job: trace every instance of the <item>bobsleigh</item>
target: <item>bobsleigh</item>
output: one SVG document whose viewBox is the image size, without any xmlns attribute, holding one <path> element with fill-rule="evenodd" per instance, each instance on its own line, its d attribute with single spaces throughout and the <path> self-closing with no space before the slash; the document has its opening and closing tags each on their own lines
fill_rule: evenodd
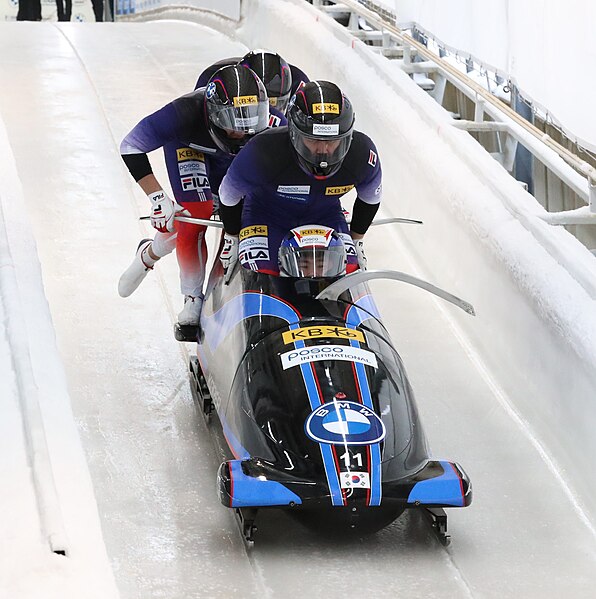
<svg viewBox="0 0 596 599">
<path fill-rule="evenodd" d="M 218 469 L 217 486 L 221 503 L 234 511 L 246 542 L 253 543 L 257 511 L 278 507 L 317 530 L 345 530 L 370 534 L 388 525 L 408 509 L 422 510 L 443 544 L 449 544 L 445 508 L 467 507 L 472 501 L 471 481 L 459 464 L 430 456 L 413 393 L 401 359 L 382 322 L 367 282 L 375 278 L 389 278 L 412 284 L 435 294 L 474 314 L 471 305 L 420 279 L 395 271 L 360 271 L 329 279 L 275 276 L 238 267 L 226 285 L 220 260 L 216 259 L 209 277 L 197 338 L 197 353 L 190 361 L 191 390 L 198 407 L 223 438 L 227 458 Z"/>
</svg>

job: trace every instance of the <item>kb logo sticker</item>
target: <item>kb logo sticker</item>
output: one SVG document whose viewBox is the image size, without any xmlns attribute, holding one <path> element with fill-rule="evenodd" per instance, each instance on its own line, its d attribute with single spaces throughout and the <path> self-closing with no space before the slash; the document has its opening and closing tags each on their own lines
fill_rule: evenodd
<svg viewBox="0 0 596 599">
<path fill-rule="evenodd" d="M 381 420 L 374 411 L 361 404 L 349 401 L 335 401 L 324 404 L 311 413 L 305 423 L 305 431 L 309 438 L 319 443 L 332 444 L 368 445 L 382 441 L 386 434 L 385 426 Z"/>
<path fill-rule="evenodd" d="M 364 343 L 365 341 L 363 333 L 357 330 L 344 327 L 325 325 L 315 326 L 293 329 L 282 334 L 283 342 L 287 344 L 297 341 L 318 338 L 322 338 L 329 337 L 354 340 Z"/>
</svg>

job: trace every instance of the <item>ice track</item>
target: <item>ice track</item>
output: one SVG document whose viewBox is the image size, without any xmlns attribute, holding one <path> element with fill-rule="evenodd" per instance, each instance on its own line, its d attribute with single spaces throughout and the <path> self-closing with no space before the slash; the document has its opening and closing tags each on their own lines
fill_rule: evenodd
<svg viewBox="0 0 596 599">
<path fill-rule="evenodd" d="M 117 279 L 131 259 L 138 240 L 151 231 L 137 220 L 149 205 L 124 168 L 117 148 L 122 137 L 141 117 L 191 89 L 200 70 L 223 57 L 244 54 L 245 47 L 211 30 L 179 21 L 136 24 L 24 24 L 0 28 L 0 116 L 4 120 L 19 171 L 43 269 L 44 282 L 67 375 L 72 402 L 94 484 L 106 546 L 123 599 L 192 599 L 202 597 L 345 597 L 357 592 L 373 597 L 428 598 L 592 597 L 596 576 L 596 541 L 521 425 L 509 415 L 490 376 L 477 367 L 473 348 L 464 344 L 448 319 L 450 307 L 440 307 L 428 294 L 396 283 L 372 283 L 377 302 L 408 369 L 428 438 L 436 457 L 458 460 L 471 476 L 475 498 L 470 509 L 449 511 L 449 530 L 454 543 L 444 550 L 418 515 L 406 515 L 373 538 L 349 542 L 317 537 L 279 512 L 260 513 L 257 546 L 248 554 L 229 512 L 219 504 L 214 487 L 219 457 L 206 426 L 193 406 L 186 373 L 190 346 L 176 343 L 171 328 L 181 304 L 175 257 L 165 258 L 132 297 L 123 301 L 117 294 Z M 369 266 L 416 272 L 396 226 L 378 228 L 368 242 Z M 357 127 L 365 131 L 375 115 L 360 111 Z M 158 152 L 151 159 L 162 182 L 167 181 Z M 383 156 L 385 170 L 391 168 L 391 156 Z"/>
</svg>

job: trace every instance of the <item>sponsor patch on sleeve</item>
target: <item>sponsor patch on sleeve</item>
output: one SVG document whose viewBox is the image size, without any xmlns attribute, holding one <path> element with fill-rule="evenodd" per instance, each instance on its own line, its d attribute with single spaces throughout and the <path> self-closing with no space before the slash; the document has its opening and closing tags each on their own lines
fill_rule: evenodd
<svg viewBox="0 0 596 599">
<path fill-rule="evenodd" d="M 377 154 L 372 150 L 370 150 L 369 153 L 369 158 L 368 163 L 371 167 L 375 167 L 377 163 Z"/>
<path fill-rule="evenodd" d="M 178 167 L 180 175 L 206 175 L 206 166 L 204 162 L 196 160 L 191 160 L 189 161 L 185 161 L 179 162 Z"/>
<path fill-rule="evenodd" d="M 185 147 L 183 148 L 179 148 L 176 150 L 178 163 L 179 162 L 190 160 L 196 160 L 204 162 L 204 154 L 192 148 Z"/>
<path fill-rule="evenodd" d="M 356 340 L 360 342 L 365 342 L 364 336 L 362 332 L 354 329 L 343 327 L 328 325 L 323 325 L 316 327 L 307 327 L 290 330 L 283 333 L 282 337 L 285 344 L 292 343 L 296 341 L 318 338 L 338 338 L 352 340 Z"/>
<path fill-rule="evenodd" d="M 267 225 L 253 225 L 244 228 L 240 231 L 239 236 L 240 241 L 249 237 L 262 236 L 268 236 L 268 229 Z"/>
<path fill-rule="evenodd" d="M 346 185 L 344 186 L 340 186 L 326 187 L 325 191 L 325 195 L 342 195 L 350 191 L 354 186 L 355 185 Z"/>
</svg>

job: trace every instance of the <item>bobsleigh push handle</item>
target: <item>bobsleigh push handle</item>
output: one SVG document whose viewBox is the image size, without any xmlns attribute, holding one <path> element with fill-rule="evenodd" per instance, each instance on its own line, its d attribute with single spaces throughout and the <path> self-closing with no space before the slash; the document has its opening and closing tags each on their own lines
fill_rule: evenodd
<svg viewBox="0 0 596 599">
<path fill-rule="evenodd" d="M 376 279 L 390 279 L 405 282 L 423 289 L 450 302 L 471 315 L 476 315 L 473 306 L 467 302 L 423 280 L 399 271 L 381 270 L 370 270 L 368 271 L 359 271 L 349 274 L 333 283 L 316 296 L 316 300 L 326 300 L 337 301 L 340 295 L 351 287 L 355 285 Z"/>
</svg>

